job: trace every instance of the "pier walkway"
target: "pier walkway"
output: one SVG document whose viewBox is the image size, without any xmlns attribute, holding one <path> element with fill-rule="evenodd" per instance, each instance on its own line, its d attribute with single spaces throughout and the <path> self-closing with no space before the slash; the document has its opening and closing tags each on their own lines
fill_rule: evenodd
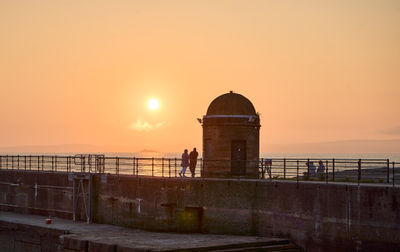
<svg viewBox="0 0 400 252">
<path fill-rule="evenodd" d="M 98 252 L 109 251 L 123 252 L 138 251 L 288 251 L 302 251 L 285 239 L 247 236 L 220 235 L 202 234 L 195 233 L 189 234 L 152 232 L 135 229 L 125 228 L 113 225 L 95 224 L 88 224 L 81 222 L 75 222 L 65 219 L 53 218 L 51 224 L 44 223 L 46 218 L 42 216 L 18 214 L 9 212 L 0 212 L 0 251 L 50 251 L 69 252 L 84 251 L 90 252 L 94 251 Z"/>
</svg>

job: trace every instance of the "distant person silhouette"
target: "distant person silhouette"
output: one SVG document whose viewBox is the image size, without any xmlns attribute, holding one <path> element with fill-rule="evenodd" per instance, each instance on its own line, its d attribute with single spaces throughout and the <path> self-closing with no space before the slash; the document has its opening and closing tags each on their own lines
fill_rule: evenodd
<svg viewBox="0 0 400 252">
<path fill-rule="evenodd" d="M 189 155 L 190 163 L 189 165 L 190 171 L 192 175 L 192 177 L 195 177 L 195 170 L 197 162 L 198 152 L 197 153 L 196 148 L 193 148 L 193 152 L 192 150 Z"/>
<path fill-rule="evenodd" d="M 186 170 L 189 165 L 189 158 L 188 151 L 189 150 L 185 149 L 183 154 L 182 155 L 182 162 L 181 164 L 182 168 L 180 172 L 179 173 L 180 177 L 186 177 L 185 174 Z"/>
<path fill-rule="evenodd" d="M 306 162 L 306 166 L 308 167 L 308 175 L 313 176 L 311 175 L 315 175 L 316 169 L 316 167 L 312 161 L 308 161 L 310 162 Z"/>
<path fill-rule="evenodd" d="M 317 168 L 317 173 L 324 173 L 325 169 L 325 167 L 321 159 L 319 162 L 318 170 Z"/>
</svg>

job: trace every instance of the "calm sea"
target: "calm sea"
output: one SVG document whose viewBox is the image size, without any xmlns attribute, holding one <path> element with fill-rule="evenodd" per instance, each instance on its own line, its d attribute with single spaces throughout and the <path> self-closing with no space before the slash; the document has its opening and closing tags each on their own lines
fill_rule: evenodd
<svg viewBox="0 0 400 252">
<path fill-rule="evenodd" d="M 319 153 L 261 153 L 259 158 L 289 158 L 308 159 L 306 158 L 315 159 L 331 159 L 333 158 L 338 159 L 388 159 L 391 161 L 400 162 L 400 153 L 388 153 L 386 154 L 380 153 Z M 180 158 L 182 153 L 174 152 L 112 152 L 107 153 L 90 153 L 93 154 L 103 154 L 110 157 L 135 157 L 152 158 L 150 157 L 159 158 L 163 157 L 166 158 Z M 77 154 L 86 154 L 84 153 L 5 153 L 0 155 L 52 155 L 73 156 Z M 201 153 L 199 153 L 199 157 L 201 157 Z"/>
</svg>

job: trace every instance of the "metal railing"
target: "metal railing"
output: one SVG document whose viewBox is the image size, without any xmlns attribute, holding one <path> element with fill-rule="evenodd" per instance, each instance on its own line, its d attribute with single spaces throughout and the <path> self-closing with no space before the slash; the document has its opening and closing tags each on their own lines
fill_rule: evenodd
<svg viewBox="0 0 400 252">
<path fill-rule="evenodd" d="M 73 156 L 33 155 L 0 155 L 0 169 L 5 170 L 35 171 L 66 172 L 70 173 L 75 172 L 103 173 L 118 174 L 141 176 L 178 177 L 181 169 L 181 159 L 175 158 L 152 158 L 120 157 L 107 157 L 103 155 L 91 154 L 81 154 Z M 196 178 L 201 176 L 202 159 L 198 159 L 196 167 Z M 189 168 L 187 168 L 186 175 L 190 174 Z"/>
<path fill-rule="evenodd" d="M 276 158 L 270 159 L 262 158 L 257 161 L 239 160 L 238 162 L 245 167 L 255 167 L 259 172 L 259 179 L 278 180 L 314 181 L 337 182 L 372 183 L 392 184 L 394 186 L 400 184 L 400 162 L 392 162 L 388 159 L 335 159 Z M 80 154 L 75 156 L 31 155 L 0 155 L 0 170 L 7 170 L 61 172 L 79 172 L 121 174 L 140 176 L 175 177 L 179 177 L 179 173 L 181 168 L 181 158 L 154 158 L 132 157 L 108 157 L 103 155 L 93 154 Z M 229 167 L 233 164 L 231 160 L 204 160 L 200 158 L 197 162 L 195 171 L 195 177 L 204 177 L 204 167 L 211 163 L 217 167 Z M 190 176 L 189 166 L 186 172 L 186 176 Z"/>
<path fill-rule="evenodd" d="M 283 158 L 279 159 L 261 159 L 261 178 L 270 179 L 286 179 L 299 181 L 304 180 L 312 181 L 339 182 L 368 183 L 377 183 L 392 184 L 393 186 L 396 184 L 400 184 L 400 162 L 392 162 L 388 159 L 311 159 L 289 158 Z"/>
</svg>

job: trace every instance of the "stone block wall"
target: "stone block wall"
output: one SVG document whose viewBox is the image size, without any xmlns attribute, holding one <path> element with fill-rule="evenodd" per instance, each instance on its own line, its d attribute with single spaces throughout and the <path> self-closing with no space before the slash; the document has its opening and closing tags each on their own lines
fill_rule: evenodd
<svg viewBox="0 0 400 252">
<path fill-rule="evenodd" d="M 36 227 L 31 226 L 0 221 L 0 251 L 28 252 L 60 252 L 64 251 L 59 237 L 65 233 L 62 231 L 51 229 Z"/>
<path fill-rule="evenodd" d="M 280 181 L 272 182 L 257 180 L 212 179 L 186 179 L 140 178 L 109 176 L 105 184 L 97 183 L 97 190 L 100 196 L 95 214 L 98 222 L 156 230 L 183 232 L 195 232 L 285 237 L 290 239 L 309 251 L 325 251 L 354 250 L 373 251 L 377 249 L 384 249 L 388 251 L 395 251 L 400 248 L 400 188 L 393 188 L 389 186 L 360 186 L 348 184 L 298 183 L 290 181 Z"/>
<path fill-rule="evenodd" d="M 72 219 L 73 203 L 73 196 L 72 181 L 68 180 L 68 173 L 37 172 L 35 171 L 22 171 L 2 170 L 0 173 L 0 211 L 10 211 L 27 214 L 34 214 L 48 216 L 54 216 L 68 219 Z M 84 220 L 84 209 L 80 207 L 76 217 L 80 220 Z M 83 200 L 81 196 L 77 205 L 83 206 Z"/>
<path fill-rule="evenodd" d="M 95 175 L 93 179 L 93 218 L 94 222 L 159 231 L 190 232 L 198 232 L 220 234 L 234 234 L 281 237 L 290 239 L 308 251 L 375 251 L 379 250 L 392 251 L 400 251 L 400 188 L 383 185 L 366 185 L 314 182 L 274 181 L 243 179 L 197 179 L 163 178 L 105 175 Z M 0 171 L 0 181 L 1 209 L 6 210 L 47 215 L 62 212 L 72 208 L 72 199 L 69 191 L 43 193 L 41 206 L 42 212 L 33 211 L 32 189 L 28 186 L 38 182 L 56 185 L 61 184 L 70 185 L 65 174 L 50 174 L 46 180 L 42 173 L 40 180 L 35 174 L 5 171 Z M 23 184 L 29 189 L 15 189 L 12 183 Z"/>
<path fill-rule="evenodd" d="M 206 177 L 231 177 L 231 144 L 232 140 L 246 140 L 246 161 L 246 173 L 245 177 L 252 178 L 258 178 L 259 142 L 259 128 L 251 125 L 203 125 L 203 145 L 204 172 Z"/>
</svg>

